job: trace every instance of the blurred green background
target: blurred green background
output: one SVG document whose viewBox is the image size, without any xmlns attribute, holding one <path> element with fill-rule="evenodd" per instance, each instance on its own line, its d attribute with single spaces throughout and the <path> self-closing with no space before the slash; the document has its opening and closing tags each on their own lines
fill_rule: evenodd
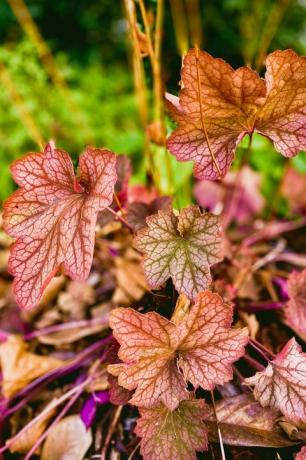
<svg viewBox="0 0 306 460">
<path fill-rule="evenodd" d="M 144 153 L 145 137 L 134 89 L 130 42 L 124 4 L 119 0 L 25 0 L 3 0 L 0 9 L 0 200 L 5 199 L 14 188 L 9 171 L 10 162 L 31 150 L 40 150 L 39 144 L 54 138 L 57 145 L 67 150 L 76 158 L 87 144 L 106 147 L 131 157 L 134 170 L 134 181 L 146 181 L 146 168 Z M 302 55 L 306 50 L 306 0 L 165 0 L 162 33 L 162 78 L 166 89 L 177 94 L 182 52 L 196 42 L 213 55 L 224 59 L 235 67 L 248 64 L 263 72 L 262 62 L 266 53 L 272 50 L 292 48 Z M 264 179 L 263 192 L 268 197 L 272 195 L 283 173 L 285 160 L 273 150 L 272 145 L 264 138 L 255 137 L 253 153 L 251 159 L 254 168 L 261 171 Z M 178 163 L 171 157 L 171 165 L 174 184 L 171 191 L 176 193 L 183 204 L 191 198 L 191 166 Z M 305 154 L 292 160 L 294 167 L 305 172 L 306 166 Z M 146 0 L 149 19 L 156 14 L 156 0 Z M 144 57 L 145 78 L 149 89 L 152 82 L 148 59 Z M 164 174 L 163 156 L 160 156 L 160 171 Z M 166 128 L 171 129 L 171 123 L 168 119 Z M 139 31 L 143 27 L 139 19 Z"/>
</svg>

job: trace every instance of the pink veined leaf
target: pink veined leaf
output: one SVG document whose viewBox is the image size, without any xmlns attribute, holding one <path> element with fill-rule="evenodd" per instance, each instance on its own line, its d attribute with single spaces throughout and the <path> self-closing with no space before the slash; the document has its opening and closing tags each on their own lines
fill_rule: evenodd
<svg viewBox="0 0 306 460">
<path fill-rule="evenodd" d="M 141 450 L 144 460 L 197 460 L 196 451 L 206 451 L 208 447 L 206 426 L 203 421 L 205 417 L 205 410 L 207 406 L 203 400 L 190 399 L 181 402 L 179 406 L 172 412 L 164 405 L 160 404 L 150 409 L 144 408 L 140 408 L 140 417 L 137 421 L 135 432 L 141 438 Z"/>
<path fill-rule="evenodd" d="M 7 233 L 17 239 L 11 249 L 9 264 L 10 273 L 14 276 L 14 290 L 17 302 L 23 308 L 32 308 L 37 304 L 45 288 L 53 276 L 61 269 L 74 280 L 84 281 L 88 276 L 92 264 L 97 213 L 111 204 L 116 180 L 116 157 L 111 151 L 88 147 L 79 160 L 79 172 L 76 178 L 69 154 L 48 144 L 43 153 L 31 153 L 12 164 L 13 177 L 20 188 L 4 204 L 4 226 Z"/>
<path fill-rule="evenodd" d="M 146 219 L 147 227 L 140 230 L 135 239 L 135 247 L 144 254 L 144 269 L 147 280 L 152 289 L 157 289 L 171 277 L 178 292 L 186 294 L 189 298 L 194 299 L 198 293 L 207 288 L 211 282 L 210 266 L 223 259 L 221 231 L 217 217 L 209 213 L 202 214 L 198 206 L 185 207 L 177 217 L 171 209 L 160 211 Z"/>
<path fill-rule="evenodd" d="M 302 352 L 301 348 L 297 343 L 293 337 L 285 346 L 272 362 L 271 361 L 265 370 L 257 373 L 252 377 L 246 379 L 245 382 L 250 385 L 254 385 L 254 396 L 264 407 L 269 406 L 279 409 L 287 418 L 296 423 L 306 423 L 306 354 Z"/>
<path fill-rule="evenodd" d="M 277 151 L 290 158 L 306 147 L 306 112 L 305 108 L 306 90 L 306 58 L 298 56 L 293 50 L 272 52 L 266 59 L 266 70 L 265 80 L 261 79 L 256 72 L 247 67 L 242 67 L 236 70 L 222 60 L 214 58 L 207 53 L 196 49 L 191 49 L 184 58 L 181 77 L 182 87 L 179 98 L 166 94 L 170 113 L 178 125 L 167 141 L 168 149 L 180 161 L 195 161 L 194 173 L 197 178 L 213 180 L 222 178 L 227 172 L 233 160 L 236 147 L 243 137 L 256 131 L 271 139 Z"/>
<path fill-rule="evenodd" d="M 108 371 L 113 375 L 118 376 L 118 384 L 129 390 L 137 389 L 129 403 L 144 407 L 152 407 L 159 402 L 165 404 L 170 410 L 174 410 L 182 400 L 188 399 L 187 382 L 191 382 L 195 388 L 200 387 L 207 390 L 211 390 L 218 384 L 222 384 L 232 379 L 232 363 L 240 358 L 244 352 L 244 348 L 248 340 L 247 329 L 237 329 L 231 328 L 233 309 L 222 301 L 220 296 L 209 291 L 204 291 L 198 295 L 195 303 L 178 324 L 165 318 L 154 312 L 143 314 L 129 308 L 117 308 L 110 313 L 110 323 L 114 336 L 121 346 L 118 355 L 123 363 L 108 366 Z"/>
<path fill-rule="evenodd" d="M 295 460 L 306 460 L 306 446 L 304 446 L 298 453 L 295 458 Z"/>
<path fill-rule="evenodd" d="M 306 342 L 306 268 L 301 272 L 292 272 L 288 279 L 288 290 L 289 300 L 285 311 L 285 315 L 286 323 Z"/>
</svg>

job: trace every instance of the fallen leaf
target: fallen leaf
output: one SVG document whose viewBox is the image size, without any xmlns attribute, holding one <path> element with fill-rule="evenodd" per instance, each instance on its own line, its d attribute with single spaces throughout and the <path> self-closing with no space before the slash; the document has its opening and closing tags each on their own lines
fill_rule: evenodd
<svg viewBox="0 0 306 460">
<path fill-rule="evenodd" d="M 287 283 L 289 299 L 287 306 L 285 310 L 285 317 L 287 325 L 293 329 L 305 342 L 306 340 L 306 268 L 302 272 L 298 272 L 294 271 L 290 275 Z"/>
<path fill-rule="evenodd" d="M 72 161 L 67 153 L 48 144 L 43 153 L 31 153 L 22 159 L 14 162 L 11 169 L 15 180 L 20 187 L 4 204 L 4 227 L 7 233 L 17 239 L 11 250 L 9 270 L 14 276 L 14 290 L 17 302 L 23 308 L 31 308 L 36 306 L 45 288 L 51 279 L 60 268 L 73 279 L 80 281 L 87 279 L 91 266 L 93 254 L 97 213 L 111 204 L 116 176 L 115 170 L 116 158 L 112 152 L 88 147 L 80 157 L 78 178 L 74 173 Z"/>
<path fill-rule="evenodd" d="M 78 415 L 72 415 L 62 419 L 61 421 L 51 428 L 42 449 L 41 460 L 83 460 L 85 454 L 92 443 L 92 435 L 90 430 L 86 430 L 85 426 L 81 419 Z"/>
<path fill-rule="evenodd" d="M 195 303 L 177 325 L 154 312 L 143 314 L 129 308 L 118 308 L 113 310 L 110 315 L 110 323 L 115 338 L 120 344 L 118 356 L 123 363 L 108 365 L 108 371 L 113 375 L 118 376 L 118 384 L 129 390 L 137 389 L 129 403 L 150 408 L 159 402 L 163 402 L 169 409 L 174 410 L 182 400 L 188 398 L 188 393 L 186 387 L 188 380 L 195 388 L 200 387 L 207 390 L 212 390 L 216 384 L 223 384 L 232 378 L 232 363 L 240 358 L 244 352 L 244 348 L 248 340 L 247 329 L 234 329 L 230 327 L 232 320 L 233 311 L 232 307 L 224 303 L 219 295 L 206 291 L 199 294 Z"/>
<path fill-rule="evenodd" d="M 64 364 L 62 360 L 47 356 L 40 356 L 27 351 L 28 346 L 20 336 L 10 335 L 5 342 L 0 344 L 0 366 L 3 378 L 2 382 L 2 392 L 4 396 L 10 398 L 32 381 L 37 378 L 45 374 L 49 371 L 62 366 Z"/>
<path fill-rule="evenodd" d="M 301 348 L 297 343 L 293 337 L 268 365 L 264 371 L 258 372 L 252 377 L 245 379 L 247 385 L 254 385 L 254 397 L 265 407 L 269 406 L 278 409 L 290 420 L 297 423 L 306 422 L 306 354 L 302 352 Z"/>
<path fill-rule="evenodd" d="M 265 81 L 260 78 L 256 72 L 247 67 L 242 67 L 236 70 L 222 60 L 214 58 L 207 53 L 192 48 L 183 59 L 181 80 L 182 88 L 179 99 L 171 95 L 167 95 L 170 113 L 178 125 L 169 138 L 167 144 L 170 151 L 180 161 L 195 161 L 194 173 L 197 178 L 202 179 L 214 180 L 225 176 L 233 160 L 236 147 L 246 134 L 252 135 L 255 130 L 273 141 L 275 149 L 290 158 L 306 147 L 306 135 L 305 130 L 306 114 L 304 109 L 306 92 L 306 60 L 291 50 L 273 52 L 267 57 Z"/>
<path fill-rule="evenodd" d="M 137 421 L 135 432 L 141 438 L 141 450 L 144 460 L 167 460 L 171 459 L 180 460 L 197 460 L 196 451 L 204 451 L 208 448 L 206 427 L 203 422 L 206 406 L 204 400 L 187 400 L 181 402 L 179 406 L 174 411 L 170 411 L 166 406 L 160 404 L 151 409 L 140 408 L 140 417 Z"/>
<path fill-rule="evenodd" d="M 135 247 L 144 254 L 144 268 L 147 280 L 152 289 L 157 289 L 171 277 L 178 292 L 186 294 L 190 299 L 194 299 L 197 294 L 208 287 L 211 282 L 210 266 L 222 260 L 223 256 L 221 245 L 222 239 L 217 217 L 209 213 L 202 214 L 198 206 L 191 206 L 182 210 L 178 217 L 171 210 L 161 211 L 157 214 L 147 218 L 147 227 L 139 231 L 135 239 Z"/>
<path fill-rule="evenodd" d="M 221 431 L 224 444 L 243 446 L 270 447 L 278 448 L 294 445 L 294 443 L 288 439 L 282 431 L 277 425 L 277 420 L 280 415 L 279 411 L 268 408 L 264 408 L 253 398 L 252 394 L 242 394 L 221 400 L 216 403 L 216 409 L 219 427 Z M 205 422 L 208 430 L 209 441 L 215 442 L 219 441 L 216 421 L 213 408 L 210 408 Z"/>
<path fill-rule="evenodd" d="M 129 260 L 125 258 L 116 257 L 115 262 L 115 266 L 116 288 L 112 297 L 112 301 L 116 304 L 130 305 L 132 301 L 136 301 L 142 298 L 145 292 L 149 290 L 144 274 L 144 273 L 139 260 Z"/>
</svg>

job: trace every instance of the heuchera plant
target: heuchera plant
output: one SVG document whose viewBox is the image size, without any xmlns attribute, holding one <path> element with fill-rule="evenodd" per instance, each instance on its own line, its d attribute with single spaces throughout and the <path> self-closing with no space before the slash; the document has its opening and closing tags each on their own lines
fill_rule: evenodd
<svg viewBox="0 0 306 460">
<path fill-rule="evenodd" d="M 99 212 L 107 210 L 118 217 L 132 231 L 136 228 L 135 247 L 142 255 L 144 272 L 150 289 L 159 289 L 170 277 L 179 297 L 174 311 L 167 318 L 156 312 L 141 313 L 131 308 L 116 308 L 110 314 L 110 325 L 119 344 L 118 356 L 108 365 L 111 401 L 119 403 L 125 400 L 138 407 L 140 415 L 135 430 L 141 441 L 141 453 L 145 459 L 191 460 L 196 458 L 196 452 L 208 449 L 208 439 L 205 421 L 208 410 L 206 402 L 197 396 L 231 380 L 233 376 L 233 363 L 243 356 L 249 339 L 247 329 L 232 327 L 234 307 L 211 290 L 212 278 L 210 268 L 224 259 L 226 241 L 218 217 L 193 205 L 179 211 L 173 209 L 170 197 L 132 208 L 126 222 L 123 210 L 112 205 L 116 180 L 116 155 L 108 150 L 88 147 L 80 157 L 76 175 L 69 154 L 49 143 L 43 153 L 32 153 L 12 164 L 13 177 L 20 188 L 5 202 L 4 223 L 6 232 L 16 240 L 11 249 L 9 269 L 14 278 L 14 292 L 20 308 L 29 309 L 35 306 L 52 277 L 60 270 L 75 280 L 85 280 L 89 274 L 93 257 L 96 221 Z M 289 50 L 274 52 L 267 57 L 265 79 L 261 79 L 256 72 L 247 67 L 234 70 L 225 62 L 197 49 L 191 49 L 184 57 L 182 71 L 182 87 L 179 97 L 167 95 L 169 110 L 177 125 L 167 142 L 168 149 L 180 161 L 195 161 L 194 173 L 197 178 L 211 180 L 220 179 L 226 175 L 233 160 L 236 147 L 243 137 L 258 132 L 272 140 L 276 150 L 288 158 L 306 148 L 306 59 Z M 306 356 L 293 337 L 277 355 L 266 354 L 267 366 L 245 381 L 261 405 L 277 409 L 293 423 L 306 423 Z M 288 282 L 288 301 L 285 320 L 300 336 L 305 337 L 305 296 L 301 294 L 305 286 L 305 272 L 292 274 Z M 98 402 L 88 401 L 94 411 Z M 303 458 L 303 449 L 297 458 Z"/>
</svg>

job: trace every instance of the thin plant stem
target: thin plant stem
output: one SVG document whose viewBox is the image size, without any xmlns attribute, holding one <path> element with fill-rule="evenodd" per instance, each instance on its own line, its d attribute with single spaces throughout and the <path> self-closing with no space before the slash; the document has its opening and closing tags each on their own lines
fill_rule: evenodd
<svg viewBox="0 0 306 460">
<path fill-rule="evenodd" d="M 248 355 L 246 354 L 244 354 L 242 358 L 246 360 L 252 367 L 258 371 L 262 371 L 266 368 L 256 360 Z"/>
<path fill-rule="evenodd" d="M 272 352 L 266 348 L 266 347 L 256 340 L 254 339 L 250 339 L 250 343 L 251 342 L 256 345 L 256 346 L 260 348 L 266 353 L 272 357 L 274 358 L 276 355 Z"/>
<path fill-rule="evenodd" d="M 220 448 L 222 459 L 222 460 L 226 460 L 222 435 L 219 425 L 217 414 L 215 401 L 213 389 L 211 392 L 211 397 L 213 405 L 214 414 L 216 421 L 218 434 L 219 440 Z"/>
<path fill-rule="evenodd" d="M 79 392 L 81 388 L 84 389 L 87 384 L 91 381 L 92 377 L 90 375 L 87 379 L 64 394 L 62 396 L 45 407 L 45 409 L 34 418 L 25 426 L 13 437 L 8 441 L 6 443 L 0 450 L 0 455 L 4 452 L 20 437 L 28 430 L 34 425 L 42 419 L 51 411 L 52 411 L 66 400 L 71 398 L 74 394 Z"/>
<path fill-rule="evenodd" d="M 36 450 L 41 444 L 47 436 L 52 428 L 64 417 L 69 410 L 74 404 L 84 391 L 84 386 L 80 386 L 79 388 L 60 412 L 54 420 L 50 425 L 35 443 L 28 453 L 24 459 L 25 460 L 30 460 L 33 454 L 34 455 Z"/>
<path fill-rule="evenodd" d="M 123 407 L 124 406 L 118 406 L 118 408 L 117 408 L 110 426 L 105 440 L 101 454 L 100 460 L 106 460 L 107 451 L 112 437 L 118 423 Z"/>
<path fill-rule="evenodd" d="M 121 216 L 115 211 L 111 208 L 109 207 L 105 208 L 110 212 L 122 223 L 133 233 L 134 231 L 131 225 Z"/>
<path fill-rule="evenodd" d="M 7 91 L 9 97 L 19 112 L 21 121 L 31 137 L 43 151 L 44 145 L 43 137 L 38 126 L 35 122 L 27 108 L 18 90 L 14 84 L 12 80 L 9 72 L 6 68 L 3 63 L 0 63 L 0 80 L 3 86 Z"/>
<path fill-rule="evenodd" d="M 88 320 L 72 321 L 67 323 L 63 323 L 57 324 L 38 330 L 36 330 L 24 335 L 24 340 L 31 340 L 38 337 L 55 333 L 62 331 L 78 328 L 90 327 L 94 326 L 103 325 L 108 325 L 108 319 L 107 315 L 102 317 L 96 318 Z"/>
</svg>

